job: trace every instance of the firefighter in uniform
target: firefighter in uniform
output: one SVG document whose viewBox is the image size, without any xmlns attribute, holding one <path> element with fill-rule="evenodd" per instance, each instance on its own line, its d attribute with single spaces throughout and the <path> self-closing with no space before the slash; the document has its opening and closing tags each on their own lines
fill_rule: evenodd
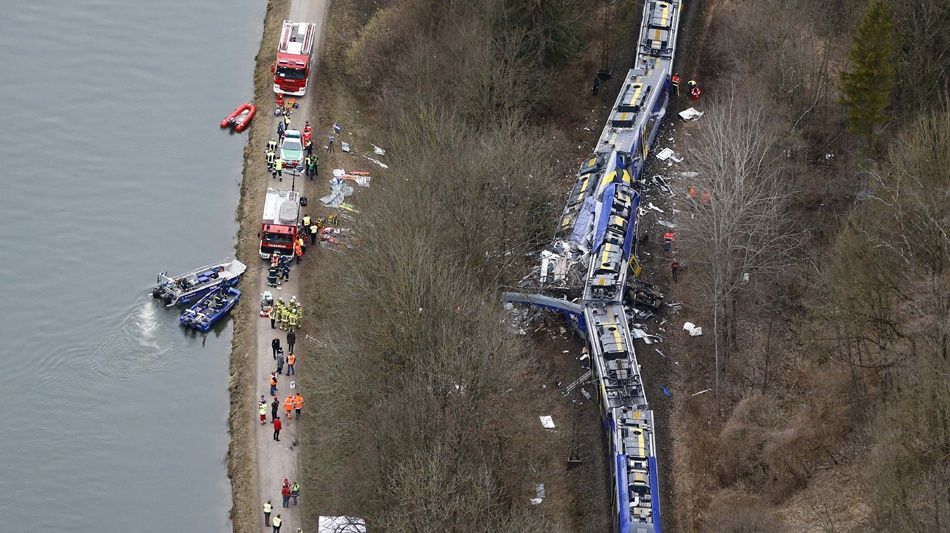
<svg viewBox="0 0 950 533">
<path fill-rule="evenodd" d="M 680 78 L 678 73 L 674 73 L 671 78 L 670 82 L 673 90 L 673 95 L 679 97 L 679 90 Z"/>
</svg>

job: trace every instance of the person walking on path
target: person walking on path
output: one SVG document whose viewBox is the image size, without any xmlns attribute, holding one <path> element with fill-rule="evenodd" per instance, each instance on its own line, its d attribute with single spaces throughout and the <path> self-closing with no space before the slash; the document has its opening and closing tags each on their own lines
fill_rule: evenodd
<svg viewBox="0 0 950 533">
<path fill-rule="evenodd" d="M 279 434 L 282 427 L 282 423 L 279 417 L 276 417 L 273 422 L 274 433 L 273 434 L 273 440 L 280 442 L 279 441 Z"/>
<path fill-rule="evenodd" d="M 304 403 L 304 399 L 302 395 L 298 392 L 294 397 L 294 406 L 297 420 L 299 420 L 302 408 Z"/>
<path fill-rule="evenodd" d="M 271 345 L 272 347 L 273 357 L 276 361 L 278 351 L 281 347 L 280 339 L 276 337 L 272 341 Z M 274 317 L 271 313 L 272 329 L 274 326 Z"/>
<path fill-rule="evenodd" d="M 259 413 L 261 425 L 265 425 L 266 421 L 267 406 L 266 403 L 263 403 L 259 404 Z"/>
<path fill-rule="evenodd" d="M 293 353 L 296 339 L 295 331 L 291 329 L 287 334 L 288 351 Z"/>
<path fill-rule="evenodd" d="M 278 417 L 278 412 L 280 404 L 279 399 L 275 396 L 271 405 L 271 416 L 272 420 L 276 420 Z"/>
<path fill-rule="evenodd" d="M 316 242 L 319 229 L 317 225 L 313 224 L 308 228 L 310 236 L 311 242 L 311 246 L 315 246 Z"/>
<path fill-rule="evenodd" d="M 677 260 L 673 260 L 671 264 L 671 268 L 672 280 L 674 282 L 676 282 L 678 278 L 678 273 L 680 269 L 680 266 Z"/>
<path fill-rule="evenodd" d="M 291 487 L 291 496 L 293 500 L 293 505 L 298 505 L 298 499 L 300 492 L 300 488 L 298 483 L 294 480 Z"/>
<path fill-rule="evenodd" d="M 268 313 L 271 323 L 271 328 L 276 329 L 277 308 L 272 307 Z M 278 341 L 278 345 L 277 349 L 279 349 L 279 339 L 274 339 Z M 276 359 L 276 349 L 273 357 Z M 272 345 L 273 347 L 273 340 Z"/>
<path fill-rule="evenodd" d="M 281 526 L 282 522 L 281 515 L 277 514 L 272 521 L 273 533 L 279 533 Z"/>
<path fill-rule="evenodd" d="M 270 379 L 270 396 L 276 396 L 278 391 L 277 386 L 278 382 L 277 380 L 276 373 L 272 372 Z"/>
<path fill-rule="evenodd" d="M 288 420 L 291 418 L 291 414 L 294 407 L 294 395 L 288 395 L 284 402 L 284 406 L 286 417 Z"/>
<path fill-rule="evenodd" d="M 287 360 L 287 369 L 286 376 L 295 375 L 295 366 L 296 358 L 294 354 L 290 353 Z"/>
<path fill-rule="evenodd" d="M 283 353 L 281 353 L 277 358 L 277 364 L 276 371 L 278 374 L 282 374 L 285 361 L 285 359 Z"/>
<path fill-rule="evenodd" d="M 270 520 L 273 507 L 271 501 L 272 500 L 268 500 L 263 504 L 264 522 L 265 527 L 270 525 Z"/>
<path fill-rule="evenodd" d="M 289 485 L 284 485 L 282 488 L 283 508 L 289 508 L 289 503 L 291 496 L 291 489 Z"/>
<path fill-rule="evenodd" d="M 331 153 L 335 150 L 334 149 L 335 136 L 331 135 L 328 138 L 327 149 L 327 153 Z"/>
</svg>

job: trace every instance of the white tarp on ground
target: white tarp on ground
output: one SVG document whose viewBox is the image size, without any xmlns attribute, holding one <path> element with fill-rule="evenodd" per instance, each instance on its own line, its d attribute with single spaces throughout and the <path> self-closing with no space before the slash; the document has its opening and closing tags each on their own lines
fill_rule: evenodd
<svg viewBox="0 0 950 533">
<path fill-rule="evenodd" d="M 318 524 L 318 533 L 367 533 L 365 522 L 366 521 L 360 518 L 341 516 L 320 516 Z"/>
<path fill-rule="evenodd" d="M 704 114 L 701 112 L 692 107 L 691 107 L 683 111 L 679 112 L 679 116 L 684 120 L 688 121 L 700 118 Z"/>
<path fill-rule="evenodd" d="M 685 322 L 683 328 L 685 331 L 689 332 L 690 336 L 701 336 L 703 333 L 702 328 L 690 322 Z"/>
<path fill-rule="evenodd" d="M 552 417 L 547 415 L 539 416 L 541 423 L 544 428 L 551 429 L 555 428 L 555 424 Z"/>
</svg>

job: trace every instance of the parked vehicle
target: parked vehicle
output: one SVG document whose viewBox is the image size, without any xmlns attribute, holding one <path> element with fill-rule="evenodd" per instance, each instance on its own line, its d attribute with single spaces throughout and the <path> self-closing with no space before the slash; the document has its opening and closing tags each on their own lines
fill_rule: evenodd
<svg viewBox="0 0 950 533">
<path fill-rule="evenodd" d="M 311 68 L 312 52 L 316 25 L 311 23 L 299 23 L 284 21 L 280 37 L 276 59 L 271 69 L 274 74 L 274 93 L 298 96 L 305 96 Z"/>
<path fill-rule="evenodd" d="M 303 147 L 300 130 L 286 130 L 280 144 L 280 157 L 283 162 L 284 168 L 291 169 L 302 169 L 303 165 Z"/>
<path fill-rule="evenodd" d="M 294 244 L 298 236 L 298 225 L 300 201 L 300 193 L 292 191 L 285 191 L 269 188 L 266 193 L 262 219 L 260 248 L 259 253 L 262 259 L 270 259 L 273 253 L 292 257 L 294 253 Z"/>
</svg>

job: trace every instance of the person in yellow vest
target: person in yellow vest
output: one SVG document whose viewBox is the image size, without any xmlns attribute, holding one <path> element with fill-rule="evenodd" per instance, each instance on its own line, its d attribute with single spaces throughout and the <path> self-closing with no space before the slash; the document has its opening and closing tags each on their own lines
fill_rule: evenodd
<svg viewBox="0 0 950 533">
<path fill-rule="evenodd" d="M 277 157 L 274 162 L 272 176 L 276 178 L 280 181 L 282 181 L 282 177 L 283 161 L 280 157 Z"/>
<path fill-rule="evenodd" d="M 265 151 L 265 154 L 267 167 L 269 172 L 273 173 L 273 168 L 275 161 L 276 156 L 276 152 L 272 150 Z"/>
<path fill-rule="evenodd" d="M 309 215 L 305 214 L 303 218 L 303 224 L 305 227 L 309 227 L 311 224 L 311 218 Z"/>
<path fill-rule="evenodd" d="M 271 501 L 267 500 L 263 505 L 264 519 L 264 525 L 269 527 L 271 520 L 270 520 L 273 507 Z"/>
<path fill-rule="evenodd" d="M 296 313 L 291 313 L 289 323 L 289 327 L 294 328 L 299 327 L 299 315 Z"/>
<path fill-rule="evenodd" d="M 281 526 L 282 522 L 280 513 L 279 515 L 278 513 L 273 519 L 272 521 L 273 533 L 279 533 Z"/>
<path fill-rule="evenodd" d="M 268 141 L 266 151 L 271 151 L 276 152 L 277 148 L 277 141 L 273 138 Z"/>
</svg>

